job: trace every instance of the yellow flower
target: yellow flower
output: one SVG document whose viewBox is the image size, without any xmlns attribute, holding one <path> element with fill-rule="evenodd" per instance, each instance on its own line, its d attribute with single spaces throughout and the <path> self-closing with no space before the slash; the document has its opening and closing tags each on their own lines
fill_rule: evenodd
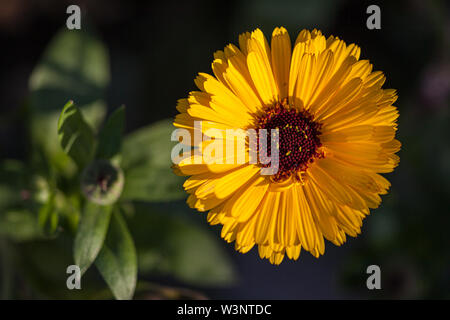
<svg viewBox="0 0 450 320">
<path fill-rule="evenodd" d="M 319 30 L 301 30 L 291 50 L 291 41 L 286 29 L 281 27 L 273 31 L 270 46 L 260 29 L 239 36 L 239 48 L 232 44 L 215 53 L 212 68 L 214 76 L 200 72 L 195 82 L 200 91 L 189 92 L 188 99 L 179 99 L 174 126 L 189 130 L 193 135 L 200 130 L 204 133 L 212 128 L 219 132 L 228 129 L 279 129 L 279 143 L 276 147 L 279 152 L 279 170 L 271 175 L 262 175 L 261 170 L 269 165 L 251 161 L 250 150 L 262 150 L 261 145 L 250 146 L 248 136 L 238 136 L 231 141 L 245 139 L 246 163 L 215 162 L 199 163 L 197 154 L 187 157 L 174 167 L 177 174 L 190 176 L 183 185 L 189 195 L 187 204 L 200 211 L 208 211 L 208 223 L 223 225 L 221 236 L 228 242 L 235 241 L 235 249 L 244 254 L 257 245 L 261 258 L 268 258 L 272 264 L 280 264 L 285 256 L 297 260 L 302 248 L 317 257 L 325 252 L 324 238 L 337 245 L 344 244 L 347 235 L 355 237 L 360 233 L 362 221 L 371 208 L 377 208 L 382 200 L 379 195 L 386 194 L 391 184 L 378 173 L 390 173 L 399 162 L 399 157 L 395 154 L 400 148 L 400 142 L 396 138 L 398 111 L 392 104 L 398 99 L 394 89 L 381 89 L 386 77 L 379 71 L 373 71 L 369 60 L 360 60 L 360 48 L 354 44 L 349 45 L 335 36 L 325 38 Z M 189 141 L 197 151 L 204 151 L 215 139 L 199 143 Z M 195 127 L 194 121 L 202 121 L 202 128 Z M 267 146 L 268 156 L 275 149 Z M 231 140 L 226 136 L 223 147 Z"/>
</svg>

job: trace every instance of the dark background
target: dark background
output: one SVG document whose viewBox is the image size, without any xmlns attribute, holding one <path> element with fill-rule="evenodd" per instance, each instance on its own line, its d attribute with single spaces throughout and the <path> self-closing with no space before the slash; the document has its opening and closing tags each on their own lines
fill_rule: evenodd
<svg viewBox="0 0 450 320">
<path fill-rule="evenodd" d="M 396 104 L 400 111 L 398 139 L 403 143 L 400 167 L 387 176 L 393 185 L 390 195 L 384 197 L 383 205 L 366 219 L 360 237 L 350 240 L 340 249 L 328 242 L 325 255 L 317 259 L 303 252 L 298 262 L 285 261 L 277 268 L 259 259 L 255 248 L 247 255 L 238 254 L 227 243 L 239 277 L 239 283 L 228 288 L 196 288 L 212 298 L 288 299 L 307 298 L 449 298 L 450 286 L 449 266 L 450 252 L 448 227 L 450 223 L 450 141 L 449 114 L 450 70 L 450 3 L 446 1 L 348 1 L 344 0 L 278 1 L 137 1 L 102 0 L 93 1 L 29 0 L 0 0 L 0 157 L 22 159 L 27 153 L 24 131 L 25 123 L 19 109 L 28 93 L 28 78 L 47 44 L 67 19 L 66 9 L 69 4 L 79 4 L 84 15 L 82 22 L 93 26 L 108 48 L 111 61 L 111 83 L 108 93 L 108 105 L 111 110 L 122 104 L 127 106 L 127 132 L 175 114 L 176 101 L 195 89 L 193 80 L 198 72 L 211 72 L 212 53 L 231 42 L 236 44 L 239 34 L 259 27 L 269 38 L 274 27 L 286 26 L 293 41 L 303 28 L 318 28 L 327 36 L 332 34 L 362 47 L 362 59 L 370 59 L 375 69 L 384 71 L 387 77 L 385 87 L 398 89 L 399 98 Z M 372 264 L 380 265 L 382 272 L 382 291 L 376 292 L 367 290 L 365 268 Z M 378 4 L 381 9 L 381 30 L 367 30 L 366 25 L 368 4 Z M 161 278 L 160 283 L 179 283 L 169 278 Z"/>
</svg>

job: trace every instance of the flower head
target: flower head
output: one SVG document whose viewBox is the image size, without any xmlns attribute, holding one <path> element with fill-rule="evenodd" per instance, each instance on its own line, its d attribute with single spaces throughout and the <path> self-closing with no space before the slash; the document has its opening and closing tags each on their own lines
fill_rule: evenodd
<svg viewBox="0 0 450 320">
<path fill-rule="evenodd" d="M 386 194 L 390 184 L 380 173 L 391 172 L 400 160 L 396 153 L 400 148 L 400 142 L 396 138 L 398 111 L 392 104 L 397 100 L 396 90 L 382 88 L 385 78 L 382 72 L 373 70 L 369 60 L 360 60 L 360 48 L 332 36 L 325 38 L 319 30 L 300 31 L 292 50 L 290 38 L 285 28 L 276 28 L 273 32 L 270 46 L 260 29 L 239 36 L 239 48 L 231 44 L 214 54 L 212 66 L 214 76 L 200 73 L 195 82 L 200 91 L 190 92 L 188 98 L 179 100 L 174 126 L 188 130 L 193 134 L 212 137 L 211 128 L 220 133 L 232 128 L 256 132 L 257 139 L 252 142 L 248 135 L 238 133 L 231 138 L 224 134 L 219 138 L 188 142 L 197 152 L 185 158 L 175 166 L 176 173 L 189 176 L 183 186 L 189 194 L 187 204 L 200 211 L 208 211 L 208 221 L 212 224 L 223 224 L 221 236 L 228 242 L 235 241 L 235 249 L 245 254 L 257 244 L 261 258 L 268 258 L 272 264 L 280 264 L 286 254 L 291 259 L 298 259 L 302 248 L 317 257 L 325 251 L 324 238 L 337 245 L 344 244 L 347 235 L 354 237 L 361 232 L 362 221 L 371 208 L 377 208 L 381 201 L 380 194 Z M 211 152 L 210 147 L 217 140 L 223 141 L 223 150 L 215 149 L 216 162 L 199 161 L 203 154 Z M 245 161 L 236 161 L 236 153 L 228 154 L 229 146 L 240 141 L 245 147 Z M 262 170 L 275 163 L 277 170 L 270 174 L 262 174 Z M 276 144 L 270 144 L 271 132 L 276 132 Z M 195 121 L 202 121 L 202 127 L 195 126 Z M 263 135 L 263 129 L 268 130 L 269 135 Z"/>
</svg>

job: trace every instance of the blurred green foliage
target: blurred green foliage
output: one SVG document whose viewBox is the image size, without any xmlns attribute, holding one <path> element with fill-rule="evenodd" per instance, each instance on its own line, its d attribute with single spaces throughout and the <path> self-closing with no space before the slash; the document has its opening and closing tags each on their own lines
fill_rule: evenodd
<svg viewBox="0 0 450 320">
<path fill-rule="evenodd" d="M 147 288 L 150 284 L 142 285 L 138 284 L 138 276 L 166 274 L 187 284 L 202 286 L 230 284 L 235 277 L 230 262 L 215 238 L 206 230 L 187 218 L 182 187 L 183 179 L 172 173 L 170 157 L 172 124 L 170 120 L 164 120 L 124 136 L 125 107 L 118 108 L 105 120 L 106 111 L 105 92 L 109 82 L 109 63 L 106 49 L 90 30 L 76 31 L 61 30 L 53 39 L 30 77 L 30 96 L 27 100 L 30 125 L 29 135 L 31 150 L 29 158 L 24 162 L 5 160 L 0 165 L 0 250 L 1 260 L 12 265 L 1 267 L 4 298 L 101 298 L 132 299 L 136 288 Z M 83 275 L 81 282 L 82 290 L 70 290 L 66 288 L 67 266 L 77 264 Z M 101 277 L 110 289 L 110 294 L 105 292 Z M 10 282 L 19 282 L 20 286 L 12 286 Z M 152 285 L 153 291 L 160 286 Z"/>
</svg>

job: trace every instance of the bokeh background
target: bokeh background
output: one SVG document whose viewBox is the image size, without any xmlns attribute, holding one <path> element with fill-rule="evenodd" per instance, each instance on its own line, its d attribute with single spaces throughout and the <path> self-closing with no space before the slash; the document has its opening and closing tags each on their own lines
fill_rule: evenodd
<svg viewBox="0 0 450 320">
<path fill-rule="evenodd" d="M 383 198 L 382 206 L 365 219 L 361 235 L 338 248 L 327 242 L 325 255 L 317 259 L 305 252 L 296 263 L 286 259 L 279 267 L 259 259 L 256 249 L 245 255 L 235 252 L 233 246 L 219 239 L 220 227 L 206 227 L 205 215 L 188 210 L 182 201 L 165 204 L 166 211 L 175 211 L 213 237 L 199 238 L 203 241 L 217 240 L 217 246 L 223 249 L 233 280 L 205 285 L 170 273 L 156 273 L 151 270 L 140 270 L 139 278 L 152 284 L 152 292 L 138 291 L 137 298 L 156 298 L 177 296 L 174 291 L 191 298 L 280 299 L 396 298 L 405 299 L 428 298 L 450 298 L 450 238 L 448 230 L 450 222 L 450 3 L 446 1 L 352 1 L 348 0 L 268 1 L 141 1 L 99 0 L 95 1 L 29 0 L 0 0 L 0 159 L 26 160 L 29 155 L 28 115 L 23 108 L 30 94 L 29 78 L 49 43 L 67 19 L 66 9 L 69 4 L 79 4 L 83 13 L 82 28 L 89 23 L 106 46 L 110 60 L 111 78 L 106 97 L 109 112 L 123 104 L 127 107 L 126 132 L 132 132 L 162 119 L 174 117 L 176 101 L 195 89 L 193 80 L 198 72 L 211 72 L 212 53 L 231 42 L 236 44 L 239 34 L 259 27 L 269 36 L 275 26 L 286 26 L 293 40 L 302 28 L 318 28 L 326 35 L 337 35 L 348 43 L 356 42 L 362 49 L 362 58 L 370 59 L 375 70 L 383 70 L 388 78 L 384 87 L 398 89 L 399 98 L 396 104 L 400 111 L 398 138 L 402 143 L 400 166 L 388 178 L 392 183 L 391 193 Z M 64 288 L 65 282 L 39 280 L 39 272 L 32 282 L 28 273 L 16 265 L 17 261 L 27 260 L 34 250 L 27 241 L 1 240 L 4 249 L 0 257 L 2 274 L 13 274 L 13 278 L 1 278 L 4 298 L 71 298 L 71 292 L 59 296 L 58 290 L 47 290 L 51 286 Z M 382 290 L 369 291 L 366 287 L 366 267 L 372 264 L 380 265 L 382 273 Z M 366 7 L 375 3 L 381 7 L 381 30 L 367 30 L 366 25 Z M 65 278 L 65 269 L 55 269 L 51 272 Z M 184 262 L 178 268 L 189 268 L 190 262 L 188 257 Z M 45 261 L 51 265 L 56 257 L 49 255 Z M 140 241 L 146 243 L 144 228 Z M 7 268 L 13 269 L 12 273 L 4 273 Z"/>
</svg>

